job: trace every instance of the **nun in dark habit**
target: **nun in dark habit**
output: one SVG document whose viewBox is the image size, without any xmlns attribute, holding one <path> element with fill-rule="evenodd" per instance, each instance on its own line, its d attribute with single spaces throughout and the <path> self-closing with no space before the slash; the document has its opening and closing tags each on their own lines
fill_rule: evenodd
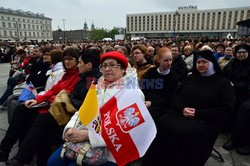
<svg viewBox="0 0 250 166">
<path fill-rule="evenodd" d="M 234 100 L 234 94 L 230 83 L 227 78 L 223 77 L 222 72 L 212 52 L 208 50 L 196 52 L 193 62 L 193 74 L 187 76 L 177 89 L 175 91 L 172 98 L 172 112 L 168 113 L 161 117 L 158 124 L 159 128 L 158 132 L 157 145 L 159 146 L 158 159 L 156 160 L 160 165 L 179 166 L 203 166 L 206 162 L 210 155 L 220 129 L 228 114 L 233 110 Z"/>
</svg>

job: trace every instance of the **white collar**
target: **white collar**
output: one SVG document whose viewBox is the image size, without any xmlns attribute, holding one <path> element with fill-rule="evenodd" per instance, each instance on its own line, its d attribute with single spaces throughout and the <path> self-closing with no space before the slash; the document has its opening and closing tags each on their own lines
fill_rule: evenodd
<svg viewBox="0 0 250 166">
<path fill-rule="evenodd" d="M 168 69 L 164 71 L 160 71 L 160 68 L 158 66 L 157 70 L 160 75 L 165 75 L 169 74 L 170 70 L 171 69 Z"/>
</svg>

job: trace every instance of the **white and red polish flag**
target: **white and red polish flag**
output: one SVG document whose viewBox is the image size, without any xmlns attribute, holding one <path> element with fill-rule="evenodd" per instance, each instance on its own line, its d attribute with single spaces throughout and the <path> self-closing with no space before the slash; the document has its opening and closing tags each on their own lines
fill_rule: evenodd
<svg viewBox="0 0 250 166">
<path fill-rule="evenodd" d="M 116 94 L 107 102 L 100 108 L 101 122 L 101 134 L 108 147 L 115 159 L 118 165 L 124 165 L 131 161 L 139 158 L 143 156 L 146 152 L 156 135 L 156 127 L 154 122 L 151 116 L 142 99 L 139 95 L 137 89 L 128 89 L 124 88 Z"/>
</svg>

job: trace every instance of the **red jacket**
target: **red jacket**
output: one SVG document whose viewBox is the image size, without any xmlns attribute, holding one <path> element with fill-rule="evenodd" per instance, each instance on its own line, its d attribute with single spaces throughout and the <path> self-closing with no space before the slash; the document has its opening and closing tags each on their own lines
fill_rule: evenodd
<svg viewBox="0 0 250 166">
<path fill-rule="evenodd" d="M 46 94 L 36 96 L 35 99 L 36 100 L 40 103 L 46 101 L 50 101 L 48 102 L 52 103 L 56 96 L 60 91 L 64 89 L 68 91 L 70 94 L 72 93 L 74 88 L 76 84 L 80 79 L 79 73 L 77 68 L 76 70 L 71 70 L 66 72 L 63 76 L 61 80 L 49 90 L 45 93 Z M 43 110 L 38 111 L 41 113 L 45 111 L 47 112 L 48 111 L 43 109 Z"/>
</svg>

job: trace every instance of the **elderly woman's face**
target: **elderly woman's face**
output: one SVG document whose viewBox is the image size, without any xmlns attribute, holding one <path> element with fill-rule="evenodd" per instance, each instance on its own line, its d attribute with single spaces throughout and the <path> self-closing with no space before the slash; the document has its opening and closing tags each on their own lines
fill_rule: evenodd
<svg viewBox="0 0 250 166">
<path fill-rule="evenodd" d="M 122 69 L 121 68 L 121 64 L 118 64 L 117 60 L 111 58 L 107 58 L 109 59 L 104 60 L 102 64 L 101 65 L 101 70 L 104 77 L 105 81 L 112 82 L 113 82 L 120 79 L 121 78 L 122 78 L 125 71 Z"/>
<path fill-rule="evenodd" d="M 208 60 L 202 59 L 198 59 L 196 63 L 196 67 L 199 73 L 201 73 L 201 74 L 206 72 L 208 69 L 210 64 Z"/>
<path fill-rule="evenodd" d="M 236 54 L 236 55 L 239 60 L 243 60 L 247 58 L 248 56 L 248 52 L 245 50 L 239 50 Z"/>
</svg>

